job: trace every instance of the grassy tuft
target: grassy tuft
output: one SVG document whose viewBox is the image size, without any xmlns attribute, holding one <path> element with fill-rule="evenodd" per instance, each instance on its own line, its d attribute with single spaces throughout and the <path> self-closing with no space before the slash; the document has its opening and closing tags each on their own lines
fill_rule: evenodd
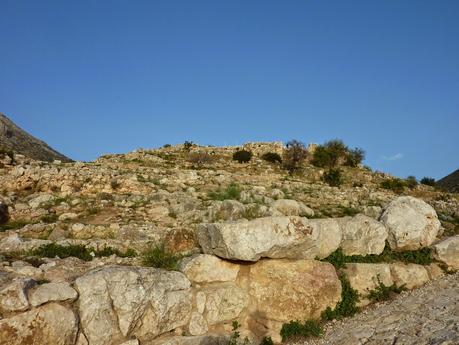
<svg viewBox="0 0 459 345">
<path fill-rule="evenodd" d="M 302 323 L 297 320 L 295 321 L 291 321 L 288 323 L 283 324 L 280 333 L 283 342 L 292 339 L 298 339 L 310 337 L 318 337 L 322 335 L 324 331 L 320 322 L 316 320 L 307 320 Z"/>
<path fill-rule="evenodd" d="M 147 266 L 166 269 L 169 270 L 177 270 L 178 264 L 182 256 L 172 253 L 166 249 L 164 244 L 159 244 L 161 245 L 156 245 L 151 248 L 143 253 L 143 265 Z"/>
</svg>

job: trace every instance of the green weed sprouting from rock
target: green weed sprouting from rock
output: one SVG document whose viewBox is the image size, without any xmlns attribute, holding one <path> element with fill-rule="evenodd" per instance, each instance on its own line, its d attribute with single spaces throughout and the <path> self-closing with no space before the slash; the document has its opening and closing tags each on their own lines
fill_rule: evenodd
<svg viewBox="0 0 459 345">
<path fill-rule="evenodd" d="M 241 189 L 237 184 L 233 183 L 231 183 L 225 190 L 221 191 L 222 190 L 210 192 L 208 193 L 208 197 L 213 200 L 219 200 L 221 201 L 229 199 L 232 200 L 239 200 L 240 198 Z"/>
<path fill-rule="evenodd" d="M 169 270 L 177 270 L 178 264 L 182 257 L 171 252 L 166 248 L 164 244 L 160 244 L 152 247 L 148 250 L 143 253 L 143 265 L 147 266 L 166 269 Z"/>
<path fill-rule="evenodd" d="M 423 248 L 416 250 L 399 252 L 393 251 L 387 243 L 382 253 L 378 255 L 372 254 L 364 256 L 358 255 L 346 256 L 340 247 L 326 258 L 322 260 L 331 263 L 337 269 L 343 268 L 346 263 L 391 263 L 395 262 L 412 263 L 422 265 L 428 265 L 434 262 L 430 248 Z"/>
<path fill-rule="evenodd" d="M 339 320 L 345 317 L 353 316 L 355 314 L 359 311 L 357 304 L 359 300 L 359 295 L 357 290 L 353 289 L 350 283 L 345 274 L 340 275 L 341 286 L 342 284 L 341 300 L 333 310 L 329 306 L 321 315 L 323 320 L 332 320 L 336 319 Z"/>
<path fill-rule="evenodd" d="M 394 282 L 391 286 L 387 286 L 382 282 L 381 281 L 379 276 L 377 278 L 378 280 L 378 284 L 375 289 L 369 291 L 368 296 L 369 299 L 373 302 L 378 302 L 385 301 L 390 299 L 396 294 L 400 294 L 401 292 L 406 290 L 405 286 L 403 285 L 399 287 Z"/>
<path fill-rule="evenodd" d="M 280 333 L 283 342 L 291 339 L 313 337 L 318 337 L 322 335 L 324 331 L 322 326 L 320 322 L 316 320 L 306 320 L 302 323 L 297 320 L 287 323 L 283 324 Z"/>
</svg>

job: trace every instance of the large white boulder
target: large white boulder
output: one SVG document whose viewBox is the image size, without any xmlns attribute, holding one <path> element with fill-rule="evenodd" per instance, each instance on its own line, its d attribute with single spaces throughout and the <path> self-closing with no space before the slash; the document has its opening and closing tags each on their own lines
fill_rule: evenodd
<svg viewBox="0 0 459 345">
<path fill-rule="evenodd" d="M 397 250 L 414 250 L 431 245 L 434 241 L 437 235 L 441 225 L 436 213 L 434 209 L 427 203 L 419 199 L 409 196 L 402 196 L 392 201 L 384 211 L 381 216 L 380 221 L 387 226 L 389 233 L 388 240 L 392 249 Z"/>
<path fill-rule="evenodd" d="M 28 278 L 16 278 L 11 281 L 0 286 L 0 311 L 9 312 L 15 312 L 24 311 L 29 309 L 28 292 L 35 284 L 35 280 Z"/>
<path fill-rule="evenodd" d="M 208 254 L 213 254 L 223 258 L 247 261 L 256 261 L 263 257 L 274 258 L 308 259 L 325 258 L 338 248 L 342 238 L 341 230 L 337 221 L 333 219 L 309 219 L 298 217 L 266 217 L 248 221 L 241 221 L 221 223 L 201 224 L 198 230 L 198 240 L 204 252 Z"/>
<path fill-rule="evenodd" d="M 52 345 L 71 345 L 75 344 L 78 328 L 78 321 L 74 312 L 70 309 L 55 303 L 50 303 L 27 312 L 22 313 L 12 317 L 0 320 L 0 345 L 22 345 L 29 344 Z"/>
<path fill-rule="evenodd" d="M 388 234 L 386 227 L 381 223 L 372 218 L 362 214 L 359 214 L 353 217 L 346 217 L 338 219 L 342 232 L 342 238 L 341 247 L 345 255 L 357 255 L 380 254 L 383 252 Z"/>
<path fill-rule="evenodd" d="M 314 211 L 302 203 L 295 200 L 289 199 L 281 199 L 273 202 L 271 206 L 272 215 L 277 216 L 301 216 L 310 217 L 314 216 Z"/>
<path fill-rule="evenodd" d="M 455 235 L 457 236 L 450 237 L 438 243 L 433 246 L 434 250 L 434 255 L 436 259 L 444 263 L 449 267 L 455 270 L 459 270 L 459 235 Z"/>
<path fill-rule="evenodd" d="M 59 283 L 46 283 L 38 286 L 30 292 L 29 297 L 30 304 L 33 306 L 37 306 L 48 302 L 55 301 L 73 301 L 77 299 L 78 295 L 76 291 L 71 287 L 69 283 L 65 282 L 61 282 Z"/>
<path fill-rule="evenodd" d="M 103 345 L 118 342 L 129 336 L 134 336 L 142 342 L 151 340 L 161 334 L 187 324 L 191 313 L 191 307 L 192 297 L 189 280 L 181 273 L 152 268 L 119 266 L 109 266 L 90 271 L 75 281 L 75 286 L 79 293 L 79 310 L 82 329 L 90 345 Z"/>
</svg>

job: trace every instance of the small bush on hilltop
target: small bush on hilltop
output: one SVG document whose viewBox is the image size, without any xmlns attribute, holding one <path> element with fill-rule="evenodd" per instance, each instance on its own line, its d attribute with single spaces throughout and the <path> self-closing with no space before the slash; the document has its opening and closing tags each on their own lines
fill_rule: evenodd
<svg viewBox="0 0 459 345">
<path fill-rule="evenodd" d="M 332 168 L 325 172 L 322 178 L 324 182 L 331 186 L 338 187 L 342 184 L 342 172 L 340 169 L 336 168 Z"/>
<path fill-rule="evenodd" d="M 283 324 L 280 333 L 283 342 L 284 342 L 290 339 L 294 339 L 305 338 L 313 336 L 314 337 L 318 337 L 322 335 L 324 331 L 320 322 L 315 320 L 307 320 L 302 323 L 297 320 L 295 321 L 291 321 L 288 323 Z"/>
<path fill-rule="evenodd" d="M 252 152 L 245 150 L 237 150 L 233 155 L 233 160 L 237 161 L 240 163 L 246 163 L 250 161 L 252 157 Z"/>
<path fill-rule="evenodd" d="M 420 181 L 421 184 L 432 186 L 435 186 L 436 183 L 434 178 L 428 177 L 423 177 Z"/>
<path fill-rule="evenodd" d="M 194 141 L 185 141 L 183 144 L 184 149 L 187 151 L 188 151 L 194 146 L 196 145 L 192 142 Z"/>
<path fill-rule="evenodd" d="M 282 159 L 280 155 L 278 153 L 272 152 L 268 152 L 264 154 L 260 157 L 264 160 L 271 163 L 282 163 Z"/>
<path fill-rule="evenodd" d="M 408 176 L 405 181 L 405 184 L 408 188 L 413 189 L 418 185 L 418 182 L 415 176 Z"/>
<path fill-rule="evenodd" d="M 291 174 L 300 168 L 303 161 L 307 158 L 308 154 L 307 150 L 305 146 L 302 142 L 296 140 L 292 140 L 286 143 L 286 148 L 283 154 L 283 168 L 287 170 Z"/>
<path fill-rule="evenodd" d="M 311 163 L 318 167 L 324 167 L 333 168 L 339 165 L 345 165 L 353 167 L 357 166 L 364 160 L 365 156 L 365 150 L 358 148 L 350 149 L 346 146 L 342 140 L 338 139 L 334 139 L 327 142 L 322 145 L 320 145 L 315 149 Z"/>
</svg>

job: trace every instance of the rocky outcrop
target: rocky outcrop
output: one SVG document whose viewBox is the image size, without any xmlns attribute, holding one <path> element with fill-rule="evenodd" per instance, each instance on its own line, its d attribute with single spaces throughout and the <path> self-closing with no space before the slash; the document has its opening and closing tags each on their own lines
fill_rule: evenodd
<svg viewBox="0 0 459 345">
<path fill-rule="evenodd" d="M 52 345 L 71 345 L 75 344 L 78 327 L 78 321 L 76 316 L 72 310 L 66 307 L 54 303 L 50 303 L 43 306 L 21 314 L 6 319 L 0 320 L 0 345 L 22 345 L 29 344 Z"/>
<path fill-rule="evenodd" d="M 273 202 L 271 206 L 273 216 L 299 216 L 310 217 L 314 216 L 314 211 L 302 203 L 295 200 L 289 199 L 281 199 Z"/>
<path fill-rule="evenodd" d="M 369 217 L 362 214 L 359 214 L 354 217 L 346 217 L 338 219 L 338 221 L 342 231 L 342 241 L 340 245 L 345 255 L 357 255 L 380 254 L 383 252 L 388 234 L 386 227 L 381 223 Z"/>
<path fill-rule="evenodd" d="M 215 256 L 206 254 L 201 254 L 183 259 L 180 265 L 180 271 L 184 273 L 191 282 L 196 283 L 222 282 L 233 281 L 236 279 L 239 271 L 239 265 L 233 264 L 223 260 Z"/>
<path fill-rule="evenodd" d="M 309 259 L 324 258 L 337 249 L 341 241 L 341 231 L 336 220 L 332 219 L 309 219 L 298 217 L 267 217 L 248 221 L 242 221 L 222 223 L 202 224 L 198 230 L 198 241 L 205 253 L 217 255 L 222 258 L 247 261 L 256 261 L 263 257 L 274 258 Z"/>
<path fill-rule="evenodd" d="M 191 313 L 191 294 L 190 283 L 182 273 L 165 271 L 151 268 L 113 266 L 94 270 L 77 279 L 75 285 L 80 295 L 78 304 L 82 330 L 91 345 L 102 345 L 115 344 L 129 336 L 135 336 L 142 341 L 148 341 L 165 332 L 187 324 Z"/>
<path fill-rule="evenodd" d="M 29 299 L 31 305 L 35 307 L 49 302 L 56 301 L 73 301 L 77 299 L 78 295 L 76 291 L 68 283 L 62 282 L 64 283 L 47 283 L 37 286 L 37 288 L 31 291 Z"/>
<path fill-rule="evenodd" d="M 457 235 L 446 239 L 438 243 L 433 246 L 434 250 L 434 255 L 436 259 L 446 264 L 450 268 L 454 270 L 459 270 L 459 235 Z"/>
<path fill-rule="evenodd" d="M 396 199 L 390 203 L 381 216 L 381 222 L 387 226 L 389 233 L 388 240 L 392 249 L 397 250 L 414 250 L 431 245 L 434 241 L 440 229 L 440 222 L 434 209 L 424 201 L 410 196 L 404 196 Z"/>
</svg>

